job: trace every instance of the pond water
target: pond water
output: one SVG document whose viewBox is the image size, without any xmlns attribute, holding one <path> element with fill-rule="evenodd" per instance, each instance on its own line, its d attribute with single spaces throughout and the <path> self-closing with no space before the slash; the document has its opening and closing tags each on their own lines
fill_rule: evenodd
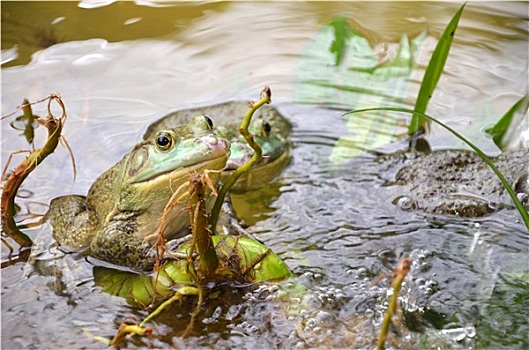
<svg viewBox="0 0 529 350">
<path fill-rule="evenodd" d="M 517 211 L 507 209 L 477 220 L 404 211 L 396 207 L 384 187 L 394 173 L 349 139 L 361 133 L 380 140 L 402 128 L 402 120 L 387 118 L 374 125 L 368 120 L 353 125 L 341 115 L 349 109 L 388 105 L 413 108 L 419 85 L 436 42 L 460 4 L 434 2 L 269 3 L 253 2 L 178 3 L 89 1 L 75 2 L 2 2 L 2 117 L 14 111 L 24 98 L 34 101 L 59 92 L 69 112 L 64 134 L 75 155 L 78 176 L 74 182 L 69 153 L 61 146 L 27 178 L 17 199 L 19 224 L 29 224 L 45 213 L 51 197 L 73 193 L 85 194 L 96 177 L 118 161 L 141 137 L 147 126 L 171 110 L 238 99 L 256 99 L 264 84 L 273 88 L 273 103 L 293 125 L 293 161 L 278 180 L 266 188 L 233 198 L 238 215 L 250 225 L 249 230 L 283 259 L 297 276 L 293 281 L 307 289 L 301 299 L 281 300 L 273 286 L 212 300 L 202 309 L 190 338 L 179 337 L 189 321 L 188 309 L 177 305 L 151 323 L 153 338 L 128 338 L 125 347 L 232 348 L 374 348 L 390 290 L 388 280 L 370 285 L 381 273 L 390 273 L 405 255 L 415 261 L 401 293 L 403 318 L 391 345 L 395 348 L 441 347 L 448 348 L 529 348 L 528 293 L 529 237 Z M 9 263 L 11 246 L 17 259 L 18 245 L 2 234 L 2 348 L 106 348 L 95 336 L 111 338 L 124 318 L 144 318 L 147 312 L 104 294 L 94 284 L 91 263 L 73 253 L 66 256 L 52 246 L 47 224 L 23 230 L 43 246 L 35 264 Z M 444 72 L 427 111 L 466 135 L 493 156 L 499 152 L 484 131 L 528 91 L 528 2 L 490 3 L 467 3 Z M 409 51 L 413 54 L 390 88 L 369 76 L 351 73 L 351 49 L 340 58 L 328 49 L 336 40 L 327 24 L 338 16 L 346 17 L 348 25 L 366 38 L 373 53 L 363 61 L 392 62 L 404 32 L 414 43 Z M 30 148 L 19 131 L 11 127 L 11 118 L 2 120 L 2 167 L 12 152 Z M 434 127 L 428 138 L 433 149 L 465 147 L 446 132 Z M 52 270 L 64 262 L 81 269 L 74 280 Z M 378 145 L 387 153 L 405 148 L 404 141 Z M 41 145 L 46 133 L 38 127 L 35 145 Z M 45 115 L 45 103 L 33 107 L 36 115 Z M 22 160 L 21 155 L 14 156 L 12 166 Z"/>
</svg>

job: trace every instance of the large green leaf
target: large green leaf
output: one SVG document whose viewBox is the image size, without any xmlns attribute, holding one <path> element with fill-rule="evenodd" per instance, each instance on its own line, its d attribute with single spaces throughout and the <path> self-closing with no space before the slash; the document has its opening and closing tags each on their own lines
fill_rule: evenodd
<svg viewBox="0 0 529 350">
<path fill-rule="evenodd" d="M 399 43 L 388 43 L 389 60 L 380 61 L 371 46 L 370 42 L 350 25 L 347 18 L 340 16 L 333 19 L 319 30 L 306 46 L 294 75 L 295 85 L 293 91 L 294 100 L 298 102 L 350 108 L 361 108 L 384 105 L 407 106 L 407 100 L 419 73 L 417 66 L 424 47 L 423 43 L 427 36 L 426 30 L 410 41 L 404 32 Z M 397 133 L 405 133 L 407 129 L 401 127 L 389 114 L 383 112 L 375 114 L 347 115 L 346 120 L 348 132 L 340 137 L 330 156 L 331 161 L 337 163 L 360 154 L 364 149 L 372 149 L 393 141 Z"/>
<path fill-rule="evenodd" d="M 410 42 L 407 35 L 403 34 L 395 57 L 374 69 L 371 75 L 366 77 L 365 84 L 373 86 L 377 83 L 380 94 L 363 94 L 356 102 L 356 106 L 390 105 L 399 106 L 405 105 L 405 99 L 411 89 L 413 78 L 419 71 L 415 68 L 421 48 L 427 33 L 423 32 Z M 352 133 L 341 136 L 332 151 L 330 159 L 335 163 L 339 163 L 349 158 L 356 157 L 364 150 L 376 149 L 395 140 L 396 134 L 405 132 L 402 127 L 400 120 L 389 113 L 384 112 L 370 113 L 365 112 L 357 115 L 346 115 L 347 129 Z"/>
<path fill-rule="evenodd" d="M 245 237 L 229 235 L 213 235 L 212 239 L 222 267 L 217 273 L 218 277 L 223 280 L 228 279 L 235 282 L 256 283 L 267 281 L 279 281 L 291 277 L 292 273 L 284 262 L 266 246 L 258 242 Z M 185 259 L 171 260 L 160 271 L 158 277 L 155 272 L 148 274 L 130 272 L 101 267 L 94 267 L 94 278 L 96 285 L 101 286 L 103 291 L 109 294 L 123 298 L 131 305 L 148 305 L 152 302 L 154 290 L 156 290 L 157 299 L 164 299 L 173 295 L 175 290 L 185 285 L 193 285 L 193 279 L 186 270 L 187 263 Z M 189 248 L 189 244 L 184 244 L 179 249 L 179 253 L 185 253 Z"/>
<path fill-rule="evenodd" d="M 338 16 L 322 27 L 306 45 L 300 57 L 299 63 L 294 73 L 294 84 L 293 95 L 295 102 L 354 107 L 367 107 L 373 99 L 403 103 L 408 95 L 411 84 L 410 74 L 417 60 L 422 41 L 426 38 L 426 33 L 421 33 L 411 46 L 406 34 L 403 34 L 400 44 L 395 51 L 396 44 L 389 44 L 389 52 L 395 52 L 390 58 L 384 61 L 379 61 L 373 50 L 369 41 L 351 26 L 345 17 Z"/>
</svg>

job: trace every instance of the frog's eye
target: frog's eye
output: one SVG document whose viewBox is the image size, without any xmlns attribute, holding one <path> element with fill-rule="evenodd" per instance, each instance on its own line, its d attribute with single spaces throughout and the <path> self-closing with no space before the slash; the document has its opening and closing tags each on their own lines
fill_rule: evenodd
<svg viewBox="0 0 529 350">
<path fill-rule="evenodd" d="M 156 144 L 158 148 L 162 151 L 166 151 L 166 150 L 170 149 L 173 144 L 173 139 L 172 135 L 167 132 L 159 132 L 156 138 Z"/>
<path fill-rule="evenodd" d="M 269 137 L 269 135 L 271 131 L 271 126 L 268 122 L 264 121 L 263 124 L 263 129 L 267 137 L 268 135 Z"/>
<path fill-rule="evenodd" d="M 208 116 L 204 115 L 204 117 L 210 128 L 211 130 L 213 127 L 213 122 Z"/>
</svg>

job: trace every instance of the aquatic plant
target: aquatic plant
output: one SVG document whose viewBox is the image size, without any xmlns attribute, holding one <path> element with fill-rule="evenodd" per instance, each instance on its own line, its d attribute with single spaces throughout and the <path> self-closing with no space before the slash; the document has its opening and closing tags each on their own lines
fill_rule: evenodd
<svg viewBox="0 0 529 350">
<path fill-rule="evenodd" d="M 394 277 L 391 283 L 393 290 L 383 321 L 381 325 L 381 329 L 380 334 L 377 345 L 377 349 L 381 350 L 385 348 L 384 346 L 387 336 L 392 317 L 397 312 L 398 306 L 397 301 L 402 284 L 406 276 L 411 269 L 412 261 L 408 258 L 402 258 L 399 262 L 397 267 L 393 273 Z"/>
<path fill-rule="evenodd" d="M 420 89 L 416 101 L 413 115 L 408 128 L 408 135 L 415 135 L 421 131 L 428 132 L 428 122 L 423 118 L 422 113 L 425 113 L 429 102 L 432 97 L 438 82 L 443 72 L 444 68 L 459 21 L 466 3 L 464 3 L 453 17 L 442 34 L 431 57 L 423 78 L 421 81 Z"/>
<path fill-rule="evenodd" d="M 527 117 L 529 105 L 529 95 L 525 95 L 516 102 L 498 121 L 494 126 L 485 130 L 485 132 L 493 136 L 494 143 L 502 150 L 517 148 L 521 142 L 520 137 L 513 136 L 516 132 L 518 128 L 526 128 L 523 130 L 528 130 L 528 125 L 522 125 L 527 123 Z M 523 143 L 520 147 L 524 147 Z"/>
<path fill-rule="evenodd" d="M 65 146 L 68 150 L 70 154 L 75 178 L 76 172 L 75 160 L 71 149 L 66 140 L 61 134 L 67 118 L 65 106 L 59 94 L 52 94 L 47 97 L 38 101 L 31 103 L 25 99 L 20 107 L 12 113 L 2 117 L 2 120 L 11 116 L 19 110 L 23 110 L 23 115 L 16 119 L 25 123 L 24 134 L 28 143 L 32 145 L 32 150 L 23 150 L 17 151 L 11 154 L 2 173 L 2 179 L 4 179 L 10 164 L 13 155 L 21 153 L 29 153 L 27 157 L 11 172 L 6 181 L 2 186 L 1 207 L 1 215 L 2 229 L 8 236 L 12 238 L 23 248 L 31 247 L 33 243 L 29 237 L 19 230 L 14 219 L 16 213 L 15 204 L 15 197 L 21 185 L 31 172 L 37 168 L 50 154 L 54 152 L 59 143 Z M 34 149 L 34 123 L 38 123 L 46 128 L 48 132 L 48 138 L 41 148 Z M 42 118 L 34 115 L 32 111 L 31 104 L 44 102 L 47 101 L 48 117 Z M 55 102 L 62 108 L 62 117 L 56 118 L 51 111 L 51 102 Z M 24 255 L 23 260 L 28 257 Z M 24 249 L 21 253 L 27 252 Z"/>
<path fill-rule="evenodd" d="M 465 5 L 464 3 L 453 17 L 444 31 L 433 53 L 425 72 L 416 102 L 413 110 L 393 107 L 382 107 L 358 109 L 346 113 L 346 115 L 371 111 L 391 111 L 411 114 L 412 118 L 408 128 L 408 134 L 412 136 L 412 141 L 416 142 L 418 135 L 428 132 L 429 122 L 434 122 L 447 130 L 471 147 L 478 155 L 493 171 L 499 179 L 509 194 L 529 231 L 529 215 L 523 206 L 512 188 L 503 175 L 481 149 L 455 130 L 433 117 L 425 113 L 438 81 L 443 72 L 444 65 L 448 57 L 452 41 Z M 520 109 L 527 110 L 528 99 L 526 95 L 518 101 L 500 120 L 494 127 L 487 131 L 494 136 L 495 143 L 501 148 L 510 125 L 513 120 L 513 115 Z M 398 294 L 402 280 L 409 269 L 405 269 L 406 273 L 398 275 L 392 283 L 394 289 L 391 300 L 382 323 L 377 348 L 384 349 L 391 318 L 395 311 Z"/>
<path fill-rule="evenodd" d="M 378 107 L 374 108 L 370 108 L 351 111 L 349 114 L 359 113 L 369 111 L 389 111 L 406 113 L 411 114 L 417 114 L 423 118 L 436 123 L 447 130 L 471 147 L 478 155 L 493 171 L 499 179 L 509 194 L 521 216 L 528 230 L 529 230 L 529 215 L 518 198 L 511 186 L 500 171 L 497 168 L 489 157 L 478 147 L 469 140 L 452 128 L 435 118 L 424 113 L 420 113 L 414 110 L 404 108 L 382 107 Z"/>
<path fill-rule="evenodd" d="M 395 53 L 381 60 L 369 40 L 352 26 L 346 17 L 339 16 L 334 18 L 321 28 L 306 46 L 294 75 L 293 99 L 297 102 L 328 106 L 338 109 L 364 108 L 383 105 L 400 106 L 405 103 L 415 81 L 420 79 L 419 61 L 426 51 L 424 43 L 427 38 L 426 29 L 411 39 L 407 33 L 402 33 L 400 41 L 396 43 L 390 43 L 383 50 Z M 349 116 L 346 120 L 347 129 L 352 132 L 341 135 L 332 150 L 330 158 L 333 163 L 340 163 L 347 159 L 359 156 L 363 151 L 377 148 L 393 141 L 399 123 L 389 122 L 391 114 L 377 113 L 360 118 Z"/>
<path fill-rule="evenodd" d="M 469 140 L 455 130 L 431 116 L 425 114 L 426 109 L 439 79 L 442 74 L 444 66 L 449 54 L 451 44 L 463 10 L 466 4 L 463 4 L 453 17 L 443 32 L 431 57 L 422 80 L 421 85 L 414 109 L 412 110 L 404 108 L 390 107 L 382 107 L 358 109 L 345 113 L 345 115 L 371 111 L 388 111 L 408 113 L 412 115 L 408 130 L 408 133 L 416 140 L 418 134 L 428 130 L 428 125 L 427 121 L 436 123 L 444 128 L 471 147 L 488 166 L 492 169 L 503 185 L 509 194 L 529 231 L 529 215 L 521 203 L 513 189 L 486 154 Z M 497 143 L 505 134 L 515 112 L 522 106 L 527 109 L 527 98 L 524 97 L 519 100 L 489 132 L 496 136 Z"/>
</svg>

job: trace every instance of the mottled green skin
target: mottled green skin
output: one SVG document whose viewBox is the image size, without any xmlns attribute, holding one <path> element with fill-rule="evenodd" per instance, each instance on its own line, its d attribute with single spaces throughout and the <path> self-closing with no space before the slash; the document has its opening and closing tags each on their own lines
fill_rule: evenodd
<svg viewBox="0 0 529 350">
<path fill-rule="evenodd" d="M 263 187 L 276 178 L 289 163 L 291 146 L 289 139 L 291 127 L 290 123 L 278 113 L 276 109 L 265 104 L 255 112 L 248 130 L 253 134 L 256 141 L 261 147 L 263 151 L 263 158 L 251 169 L 249 173 L 242 176 L 230 191 L 239 192 L 246 191 Z M 181 110 L 170 113 L 149 126 L 143 138 L 148 138 L 161 129 L 172 128 L 178 125 L 186 123 L 195 115 L 200 114 L 209 116 L 216 121 L 216 132 L 231 142 L 231 153 L 226 168 L 223 172 L 221 181 L 225 181 L 232 171 L 248 161 L 254 152 L 240 134 L 239 128 L 243 118 L 249 107 L 249 103 L 245 101 L 234 101 L 215 105 Z"/>
<path fill-rule="evenodd" d="M 47 217 L 53 228 L 53 237 L 63 246 L 77 250 L 89 247 L 92 256 L 111 263 L 145 271 L 153 267 L 156 257 L 155 252 L 151 248 L 154 240 L 143 239 L 156 232 L 164 209 L 170 198 L 180 185 L 188 181 L 190 174 L 207 170 L 218 170 L 209 174 L 213 184 L 219 180 L 218 171 L 224 168 L 229 155 L 229 142 L 213 133 L 212 128 L 203 116 L 197 116 L 188 123 L 172 129 L 165 130 L 138 144 L 118 163 L 99 177 L 91 187 L 86 198 L 82 196 L 63 196 L 52 200 Z M 170 222 L 164 232 L 166 239 L 176 238 L 186 233 L 189 226 L 188 214 L 180 212 L 188 202 L 184 200 L 168 214 L 165 223 Z M 160 135 L 173 141 L 168 146 L 160 144 Z"/>
<path fill-rule="evenodd" d="M 418 157 L 414 159 L 397 173 L 394 185 L 403 186 L 398 188 L 403 197 L 397 197 L 396 202 L 403 198 L 407 200 L 405 206 L 409 209 L 416 209 L 435 214 L 448 215 L 456 215 L 462 217 L 481 217 L 506 207 L 513 207 L 514 203 L 496 175 L 474 152 L 454 150 L 434 152 L 426 156 Z M 512 151 L 502 154 L 492 160 L 524 203 L 527 210 L 529 207 L 529 186 L 528 182 L 529 164 L 529 151 Z"/>
</svg>

